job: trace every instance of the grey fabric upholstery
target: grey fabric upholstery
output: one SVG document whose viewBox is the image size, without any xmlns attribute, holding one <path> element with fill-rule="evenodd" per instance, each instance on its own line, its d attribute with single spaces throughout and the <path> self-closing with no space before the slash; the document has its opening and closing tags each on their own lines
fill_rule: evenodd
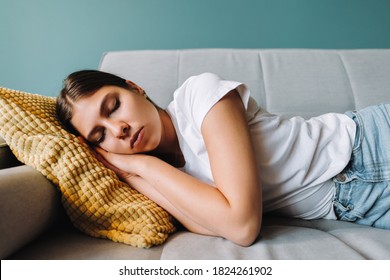
<svg viewBox="0 0 390 280">
<path fill-rule="evenodd" d="M 0 170 L 0 211 L 1 215 L 0 230 L 1 235 L 0 242 L 0 255 L 4 257 L 30 242 L 45 231 L 55 220 L 60 208 L 58 194 L 52 184 L 39 173 L 30 167 L 24 165 L 22 166 L 14 167 Z"/>
<path fill-rule="evenodd" d="M 100 69 L 123 76 L 141 85 L 155 102 L 164 107 L 168 104 L 172 97 L 174 90 L 190 76 L 206 72 L 213 72 L 227 79 L 235 80 L 246 83 L 259 104 L 271 112 L 289 115 L 299 115 L 308 117 L 327 112 L 344 112 L 348 110 L 362 108 L 369 105 L 389 101 L 390 76 L 390 50 L 259 50 L 225 49 L 201 49 L 199 50 L 165 51 L 134 51 L 110 52 L 105 54 L 100 64 Z"/>
<path fill-rule="evenodd" d="M 24 166 L 14 169 L 4 169 L 0 172 L 1 228 L 1 257 L 13 259 L 390 259 L 390 232 L 340 221 L 324 220 L 306 221 L 280 217 L 266 216 L 261 234 L 255 244 L 249 247 L 241 247 L 221 238 L 197 235 L 184 230 L 174 233 L 164 245 L 148 249 L 139 249 L 105 240 L 96 239 L 83 235 L 71 227 L 63 212 L 58 209 L 59 199 L 42 176 Z M 99 68 L 131 80 L 142 86 L 156 103 L 163 107 L 168 104 L 175 89 L 189 76 L 207 72 L 214 72 L 225 78 L 244 82 L 248 85 L 259 104 L 271 112 L 288 116 L 299 115 L 307 118 L 327 112 L 342 112 L 361 108 L 373 104 L 390 101 L 390 50 L 382 49 L 361 50 L 257 49 L 199 49 L 195 50 L 164 50 L 108 52 L 103 55 Z M 20 213 L 22 206 L 28 207 Z"/>
</svg>

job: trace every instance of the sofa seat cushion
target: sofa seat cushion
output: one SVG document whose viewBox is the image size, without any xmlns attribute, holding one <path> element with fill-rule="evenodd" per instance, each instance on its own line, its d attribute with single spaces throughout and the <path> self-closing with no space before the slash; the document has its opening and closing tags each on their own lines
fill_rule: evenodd
<svg viewBox="0 0 390 280">
<path fill-rule="evenodd" d="M 40 236 L 33 242 L 8 257 L 11 260 L 19 259 L 28 260 L 133 260 L 145 260 L 143 259 L 155 260 L 160 259 L 163 245 L 151 247 L 147 249 L 134 247 L 104 239 L 92 238 L 71 227 L 69 224 L 58 224 Z"/>
<path fill-rule="evenodd" d="M 388 235 L 388 231 L 335 220 L 316 220 L 308 221 L 290 218 L 272 217 L 265 217 L 261 235 L 251 247 L 242 247 L 221 238 L 198 235 L 184 231 L 174 234 L 165 245 L 161 257 L 163 259 L 197 259 L 201 260 L 208 259 L 220 260 L 243 259 L 247 260 L 272 259 L 296 260 L 303 259 L 309 260 L 364 259 L 390 259 L 390 245 Z"/>
</svg>

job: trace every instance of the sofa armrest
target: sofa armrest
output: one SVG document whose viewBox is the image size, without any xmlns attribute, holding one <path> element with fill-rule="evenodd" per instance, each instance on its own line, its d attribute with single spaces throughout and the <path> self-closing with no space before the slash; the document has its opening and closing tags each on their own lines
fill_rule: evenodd
<svg viewBox="0 0 390 280">
<path fill-rule="evenodd" d="M 33 240 L 51 226 L 60 214 L 61 205 L 58 192 L 54 185 L 50 182 L 41 174 L 29 166 L 24 165 L 16 167 L 8 168 L 0 170 L 0 257 L 3 259 Z"/>
</svg>

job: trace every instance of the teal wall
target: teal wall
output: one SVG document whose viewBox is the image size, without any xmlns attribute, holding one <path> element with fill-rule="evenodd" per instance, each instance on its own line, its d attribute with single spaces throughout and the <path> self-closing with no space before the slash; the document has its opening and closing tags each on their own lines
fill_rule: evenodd
<svg viewBox="0 0 390 280">
<path fill-rule="evenodd" d="M 390 1 L 381 0 L 0 0 L 0 86 L 33 92 L 47 95 L 56 96 L 64 77 L 72 71 L 87 68 L 97 68 L 101 54 L 106 51 L 136 49 L 232 48 L 336 48 L 342 49 L 361 48 L 390 48 Z"/>
</svg>

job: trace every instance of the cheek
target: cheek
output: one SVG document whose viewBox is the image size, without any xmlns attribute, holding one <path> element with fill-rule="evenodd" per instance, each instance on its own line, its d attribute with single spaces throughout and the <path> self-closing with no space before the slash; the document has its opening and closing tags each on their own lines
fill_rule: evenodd
<svg viewBox="0 0 390 280">
<path fill-rule="evenodd" d="M 137 112 L 135 116 L 136 118 L 142 122 L 148 123 L 148 124 L 153 126 L 155 129 L 161 126 L 161 123 L 159 114 L 157 108 L 153 107 L 155 106 L 148 102 L 143 104 L 143 106 L 138 107 L 136 112 L 135 110 L 134 113 Z"/>
<path fill-rule="evenodd" d="M 101 148 L 109 152 L 113 153 L 117 153 L 121 152 L 121 148 L 116 142 L 114 138 L 113 140 L 113 137 L 106 135 L 106 137 L 103 143 L 100 144 Z"/>
<path fill-rule="evenodd" d="M 149 133 L 148 137 L 149 141 L 149 150 L 153 150 L 157 148 L 161 141 L 163 133 L 163 129 L 162 124 L 159 113 L 158 113 L 157 109 L 153 107 L 153 110 L 150 110 L 147 117 L 148 117 L 149 127 Z"/>
</svg>

